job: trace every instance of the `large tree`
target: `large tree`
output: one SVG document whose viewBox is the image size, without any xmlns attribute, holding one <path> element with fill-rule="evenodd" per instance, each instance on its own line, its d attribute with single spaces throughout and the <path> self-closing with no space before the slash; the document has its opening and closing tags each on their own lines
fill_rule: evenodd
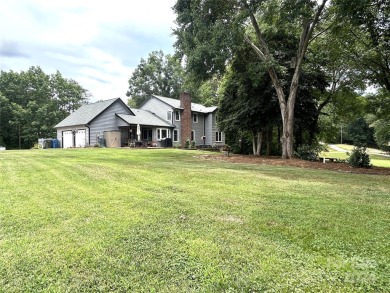
<svg viewBox="0 0 390 293">
<path fill-rule="evenodd" d="M 390 93 L 390 0 L 356 0 L 352 2 L 341 0 L 334 0 L 337 24 L 336 29 L 343 30 L 343 39 L 349 41 L 344 45 L 345 54 L 349 59 L 354 62 L 355 70 L 359 71 L 363 79 L 375 86 L 381 87 Z"/>
<path fill-rule="evenodd" d="M 182 89 L 185 78 L 185 73 L 180 63 L 180 61 L 170 54 L 165 55 L 162 51 L 155 51 L 150 53 L 147 59 L 141 59 L 140 63 L 134 71 L 128 82 L 129 84 L 129 88 L 126 94 L 129 98 L 129 106 L 138 107 L 152 94 L 173 98 L 178 98 Z"/>
<path fill-rule="evenodd" d="M 188 69 L 198 74 L 199 78 L 206 78 L 212 74 L 224 72 L 226 66 L 226 62 L 231 59 L 234 54 L 235 48 L 246 41 L 256 53 L 258 57 L 265 65 L 277 94 L 283 126 L 283 132 L 281 137 L 282 147 L 282 157 L 288 159 L 293 156 L 293 142 L 294 112 L 297 94 L 304 58 L 315 28 L 325 7 L 327 0 L 323 0 L 319 3 L 310 0 L 294 1 L 271 0 L 265 1 L 243 0 L 239 1 L 201 0 L 178 0 L 174 7 L 177 17 L 178 28 L 174 32 L 178 39 L 176 46 L 178 52 L 186 60 Z M 283 30 L 297 37 L 294 56 L 278 56 L 283 49 L 272 47 L 268 37 L 270 32 L 274 33 L 275 30 Z M 287 81 L 289 85 L 286 91 L 284 81 L 280 77 L 280 71 L 287 71 L 290 67 L 294 68 L 291 80 Z M 290 58 L 291 62 L 286 62 L 286 57 Z"/>
<path fill-rule="evenodd" d="M 243 46 L 236 54 L 231 65 L 224 76 L 220 90 L 220 96 L 219 107 L 217 115 L 217 121 L 220 128 L 225 132 L 230 134 L 235 133 L 249 132 L 252 138 L 252 149 L 254 155 L 260 155 L 263 139 L 265 135 L 280 119 L 280 115 L 278 115 L 278 108 L 276 95 L 272 87 L 271 81 L 264 68 L 251 49 L 247 46 Z"/>
<path fill-rule="evenodd" d="M 58 72 L 51 75 L 45 74 L 40 67 L 32 67 L 27 71 L 16 72 L 12 71 L 0 71 L 0 142 L 10 148 L 30 148 L 37 142 L 38 138 L 56 136 L 54 126 L 72 112 L 86 102 L 89 96 L 88 92 L 84 89 L 74 80 L 65 78 Z"/>
</svg>

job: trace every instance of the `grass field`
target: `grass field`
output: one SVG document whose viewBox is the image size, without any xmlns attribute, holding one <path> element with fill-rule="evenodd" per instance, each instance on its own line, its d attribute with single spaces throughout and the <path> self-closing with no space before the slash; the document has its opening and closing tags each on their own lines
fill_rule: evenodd
<svg viewBox="0 0 390 293">
<path fill-rule="evenodd" d="M 364 175 L 264 165 L 244 165 L 194 158 L 199 151 L 111 149 L 58 149 L 54 150 L 9 151 L 0 152 L 0 292 L 80 291 L 127 292 L 385 292 L 390 288 L 390 180 L 388 176 Z"/>
<path fill-rule="evenodd" d="M 380 151 L 376 149 L 367 148 L 367 152 L 369 153 L 370 161 L 373 166 L 381 167 L 390 168 L 390 157 L 381 155 L 379 155 Z M 321 155 L 327 157 L 343 159 L 344 160 L 349 158 L 349 154 L 345 152 L 342 152 L 334 150 L 330 148 L 329 147 L 327 152 L 322 152 Z M 350 153 L 353 150 L 354 146 L 345 144 L 337 144 L 338 147 Z"/>
</svg>

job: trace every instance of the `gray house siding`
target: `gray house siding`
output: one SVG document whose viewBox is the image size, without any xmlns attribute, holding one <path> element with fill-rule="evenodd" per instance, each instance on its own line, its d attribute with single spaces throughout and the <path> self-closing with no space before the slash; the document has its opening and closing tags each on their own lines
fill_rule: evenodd
<svg viewBox="0 0 390 293">
<path fill-rule="evenodd" d="M 154 113 L 161 118 L 169 122 L 175 121 L 173 120 L 171 121 L 167 120 L 167 112 L 169 111 L 173 112 L 173 111 L 172 107 L 166 104 L 155 98 L 150 98 L 146 103 L 142 105 L 141 109 L 145 110 L 149 110 L 149 111 Z M 173 114 L 172 112 L 172 117 L 174 120 Z"/>
<path fill-rule="evenodd" d="M 206 114 L 204 121 L 205 119 L 205 131 L 206 141 L 206 145 L 213 145 L 213 140 L 212 125 L 213 121 L 212 118 L 213 114 L 211 113 L 207 115 Z"/>
<path fill-rule="evenodd" d="M 97 135 L 103 135 L 103 131 L 116 131 L 120 130 L 118 126 L 122 126 L 122 122 L 119 123 L 119 119 L 117 119 L 116 113 L 123 114 L 129 114 L 130 110 L 126 109 L 121 103 L 114 103 L 108 108 L 99 115 L 91 122 L 89 126 L 90 130 L 90 140 L 89 145 L 93 145 L 97 143 Z"/>
<path fill-rule="evenodd" d="M 195 131 L 195 139 L 196 145 L 203 145 L 204 143 L 202 139 L 201 138 L 204 134 L 205 136 L 204 119 L 204 114 L 200 113 L 196 113 L 198 117 L 198 121 L 196 124 L 193 119 L 194 115 L 194 113 L 192 113 L 192 130 Z"/>
<path fill-rule="evenodd" d="M 175 126 L 175 129 L 179 130 L 178 131 L 178 141 L 173 142 L 173 130 L 169 129 L 169 133 L 170 133 L 169 137 L 172 138 L 173 145 L 180 143 L 180 135 L 181 123 L 180 121 L 176 121 L 175 116 L 175 109 L 169 105 L 157 99 L 152 97 L 152 98 L 146 101 L 141 107 L 142 110 L 147 110 L 155 114 L 164 120 L 165 120 Z M 157 145 L 160 147 L 161 143 L 157 138 L 157 127 L 153 127 L 153 141 L 157 142 Z M 167 114 L 169 110 L 171 113 L 171 120 L 167 120 Z M 180 119 L 181 117 L 181 110 L 179 110 L 180 112 Z"/>
<path fill-rule="evenodd" d="M 216 119 L 216 114 L 215 112 L 210 114 L 212 122 L 212 144 L 220 145 L 221 146 L 225 145 L 225 135 L 222 131 L 222 140 L 221 142 L 217 142 L 216 139 L 216 132 L 218 132 L 220 131 L 218 127 L 217 128 Z"/>
</svg>

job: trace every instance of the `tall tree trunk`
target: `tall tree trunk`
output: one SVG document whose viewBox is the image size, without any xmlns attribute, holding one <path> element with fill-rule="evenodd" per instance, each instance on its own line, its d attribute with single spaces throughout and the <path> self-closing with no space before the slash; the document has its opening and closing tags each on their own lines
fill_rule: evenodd
<svg viewBox="0 0 390 293">
<path fill-rule="evenodd" d="M 259 132 L 252 131 L 252 143 L 253 155 L 260 156 L 261 154 L 261 148 L 263 140 L 263 131 L 257 131 Z"/>
<path fill-rule="evenodd" d="M 263 131 L 259 131 L 257 134 L 257 143 L 256 154 L 257 156 L 261 156 L 261 150 L 263 139 Z"/>
<path fill-rule="evenodd" d="M 252 131 L 252 145 L 253 155 L 257 154 L 256 153 L 256 136 L 255 131 Z"/>
<path fill-rule="evenodd" d="M 18 128 L 18 135 L 19 149 L 21 149 L 21 128 L 19 123 Z"/>
<path fill-rule="evenodd" d="M 270 156 L 271 150 L 272 135 L 273 131 L 273 126 L 271 126 L 267 129 L 266 138 L 266 156 Z"/>
<path fill-rule="evenodd" d="M 296 62 L 294 74 L 290 86 L 290 88 L 287 101 L 283 87 L 278 77 L 275 67 L 271 66 L 267 69 L 277 94 L 281 113 L 283 129 L 281 138 L 282 148 L 282 159 L 289 159 L 293 157 L 293 136 L 294 114 L 294 109 L 303 60 L 315 27 L 319 21 L 320 16 L 326 4 L 327 0 L 322 0 L 318 7 L 313 19 L 311 20 L 307 18 L 303 20 L 303 30 L 302 30 L 296 56 Z M 268 62 L 274 59 L 269 49 L 256 18 L 249 4 L 244 0 L 241 1 L 242 6 L 246 8 L 255 32 L 258 46 L 254 44 L 248 36 L 245 36 L 245 40 L 254 50 L 262 61 Z"/>
</svg>

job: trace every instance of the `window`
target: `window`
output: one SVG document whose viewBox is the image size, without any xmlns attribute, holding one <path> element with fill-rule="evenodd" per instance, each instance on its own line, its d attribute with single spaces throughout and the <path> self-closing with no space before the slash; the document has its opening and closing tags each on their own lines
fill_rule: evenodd
<svg viewBox="0 0 390 293">
<path fill-rule="evenodd" d="M 217 142 L 222 142 L 222 132 L 216 131 L 218 132 L 215 132 L 216 135 L 215 140 Z"/>
<path fill-rule="evenodd" d="M 172 120 L 172 111 L 167 111 L 167 120 L 170 121 Z"/>
<path fill-rule="evenodd" d="M 180 112 L 181 111 L 177 110 L 175 112 L 175 119 L 176 121 L 180 121 Z"/>
<path fill-rule="evenodd" d="M 142 129 L 142 140 L 152 140 L 152 129 Z"/>
<path fill-rule="evenodd" d="M 193 129 L 191 132 L 191 141 L 195 141 L 195 132 Z"/>
<path fill-rule="evenodd" d="M 179 141 L 178 136 L 178 130 L 176 129 L 174 130 L 173 131 L 173 140 L 174 142 L 178 142 Z"/>
<path fill-rule="evenodd" d="M 194 123 L 198 123 L 198 114 L 197 113 L 193 113 L 193 121 Z"/>
<path fill-rule="evenodd" d="M 169 130 L 167 129 L 162 128 L 158 128 L 157 131 L 157 140 L 159 140 L 164 139 L 169 137 Z"/>
</svg>

